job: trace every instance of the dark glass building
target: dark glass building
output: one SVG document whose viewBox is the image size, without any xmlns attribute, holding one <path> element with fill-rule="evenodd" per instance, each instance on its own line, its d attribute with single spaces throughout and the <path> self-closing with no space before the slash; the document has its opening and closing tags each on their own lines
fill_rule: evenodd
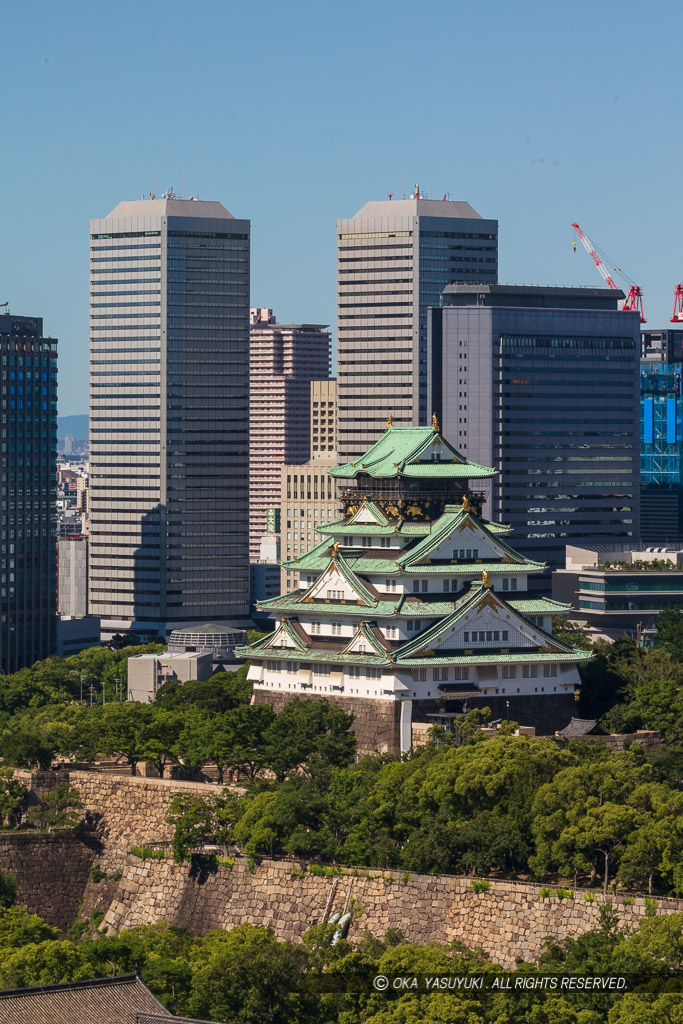
<svg viewBox="0 0 683 1024">
<path fill-rule="evenodd" d="M 42 318 L 0 315 L 0 351 L 2 380 L 1 411 L 1 476 L 0 519 L 1 527 L 0 622 L 0 673 L 12 673 L 54 653 L 56 624 L 56 526 L 57 339 L 44 338 Z"/>
<path fill-rule="evenodd" d="M 515 548 L 547 561 L 552 569 L 564 566 L 567 544 L 606 543 L 632 544 L 639 536 L 639 383 L 640 330 L 638 316 L 618 310 L 621 292 L 608 289 L 451 284 L 443 291 L 443 307 L 430 310 L 428 387 L 432 405 L 445 433 L 469 460 L 498 468 L 500 475 L 488 485 L 485 517 L 512 525 Z M 548 576 L 539 585 L 548 588 Z"/>
</svg>

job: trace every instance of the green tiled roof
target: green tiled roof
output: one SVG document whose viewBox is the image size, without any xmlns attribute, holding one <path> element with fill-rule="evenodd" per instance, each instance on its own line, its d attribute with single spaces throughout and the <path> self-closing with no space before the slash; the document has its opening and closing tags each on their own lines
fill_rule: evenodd
<svg viewBox="0 0 683 1024">
<path fill-rule="evenodd" d="M 505 595 L 507 603 L 520 613 L 524 615 L 537 614 L 558 614 L 570 610 L 571 605 L 559 602 L 549 598 L 540 597 L 532 598 L 516 598 L 506 595 Z"/>
<path fill-rule="evenodd" d="M 358 574 L 385 574 L 389 577 L 402 575 L 417 576 L 470 576 L 474 573 L 479 575 L 485 570 L 491 575 L 509 575 L 513 571 L 518 574 L 544 572 L 547 567 L 542 563 L 527 561 L 517 563 L 497 562 L 468 562 L 446 563 L 439 565 L 407 565 L 401 570 L 393 558 L 370 558 L 363 556 L 353 556 L 347 550 L 344 561 Z M 300 571 L 321 572 L 328 564 L 332 545 L 330 540 L 326 540 L 296 560 L 284 562 L 282 567 Z"/>
<path fill-rule="evenodd" d="M 590 659 L 593 652 L 574 649 L 569 653 L 560 652 L 556 653 L 546 652 L 539 653 L 531 649 L 526 653 L 505 654 L 501 653 L 481 653 L 470 655 L 438 655 L 421 658 L 403 658 L 398 664 L 387 657 L 361 653 L 347 654 L 317 650 L 308 651 L 304 657 L 300 651 L 284 648 L 264 648 L 266 638 L 253 647 L 239 647 L 234 651 L 238 657 L 247 659 L 262 658 L 274 658 L 307 662 L 338 664 L 342 667 L 346 664 L 365 664 L 390 668 L 395 669 L 431 666 L 462 666 L 496 664 L 515 664 L 537 662 L 573 663 Z"/>
<path fill-rule="evenodd" d="M 496 470 L 467 461 L 466 457 L 458 453 L 433 427 L 390 427 L 380 439 L 371 447 L 367 453 L 353 463 L 330 469 L 330 475 L 339 478 L 352 478 L 361 473 L 367 473 L 375 479 L 389 479 L 402 475 L 415 478 L 442 478 L 461 479 L 490 477 L 495 474 Z M 421 462 L 421 455 L 434 445 L 435 438 L 438 438 L 445 454 L 450 456 L 450 461 L 436 462 L 429 461 Z"/>
<path fill-rule="evenodd" d="M 373 618 L 382 618 L 387 617 L 401 619 L 421 618 L 430 619 L 450 614 L 455 609 L 454 601 L 444 600 L 429 602 L 421 600 L 419 595 L 391 594 L 375 602 L 370 608 Z M 368 614 L 368 610 L 359 608 L 358 604 L 326 601 L 305 602 L 304 598 L 308 591 L 304 590 L 257 602 L 259 610 L 268 610 L 274 612 L 312 614 L 325 614 L 329 616 L 348 615 L 356 617 Z"/>
<path fill-rule="evenodd" d="M 372 525 L 388 526 L 389 520 L 383 511 L 373 502 L 365 498 L 364 500 L 356 511 L 352 519 L 358 516 L 363 509 L 367 510 L 377 522 Z"/>
<path fill-rule="evenodd" d="M 367 586 L 354 572 L 346 560 L 342 555 L 338 555 L 333 558 L 333 563 L 339 571 L 342 577 L 356 592 L 364 603 L 369 606 L 374 605 L 377 601 L 377 597 Z"/>
</svg>

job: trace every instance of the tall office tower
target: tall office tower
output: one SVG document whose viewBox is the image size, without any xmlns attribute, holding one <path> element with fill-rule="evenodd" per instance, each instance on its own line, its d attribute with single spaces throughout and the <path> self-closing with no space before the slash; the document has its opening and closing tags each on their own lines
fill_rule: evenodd
<svg viewBox="0 0 683 1024">
<path fill-rule="evenodd" d="M 91 221 L 90 483 L 91 487 L 89 605 L 91 613 L 101 617 L 104 637 L 131 628 L 147 634 L 208 621 L 226 623 L 248 616 L 248 459 L 249 221 L 236 219 L 220 203 L 178 199 L 170 194 L 163 198 L 120 203 L 105 219 Z"/>
<path fill-rule="evenodd" d="M 389 414 L 396 425 L 417 425 L 427 423 L 432 412 L 427 392 L 427 309 L 439 304 L 441 290 L 452 281 L 496 283 L 498 264 L 497 240 L 498 222 L 484 219 L 466 202 L 428 200 L 420 197 L 418 186 L 409 200 L 368 202 L 353 218 L 338 221 L 338 448 L 344 461 L 359 457 L 383 434 Z"/>
<path fill-rule="evenodd" d="M 632 544 L 639 536 L 639 486 L 638 381 L 640 344 L 638 316 L 618 310 L 619 291 L 599 288 L 564 288 L 497 285 L 472 287 L 452 284 L 443 291 L 443 307 L 430 310 L 430 396 L 445 433 L 471 461 L 499 468 L 504 479 L 485 486 L 487 516 L 512 525 L 515 548 L 547 561 L 552 568 L 565 567 L 565 546 L 613 543 Z M 548 589 L 548 576 L 538 589 Z"/>
<path fill-rule="evenodd" d="M 57 340 L 43 337 L 43 319 L 7 315 L 0 315 L 0 351 L 2 363 L 2 393 L 0 399 L 0 427 L 2 435 L 0 515 L 1 548 L 0 599 L 0 673 L 12 673 L 54 653 L 56 620 L 56 542 Z"/>
<path fill-rule="evenodd" d="M 279 509 L 280 503 L 281 468 L 285 463 L 304 463 L 310 456 L 309 411 L 310 381 L 329 377 L 330 355 L 330 335 L 325 325 L 307 324 L 277 324 L 272 309 L 254 308 L 251 312 L 250 390 L 250 426 L 249 543 L 250 559 L 259 560 L 261 539 L 266 533 L 268 509 Z"/>
<path fill-rule="evenodd" d="M 641 428 L 641 536 L 644 544 L 679 544 L 683 536 L 683 439 L 682 434 L 683 412 L 683 367 L 680 362 L 659 362 L 648 359 L 641 362 L 640 380 Z"/>
<path fill-rule="evenodd" d="M 341 510 L 336 479 L 329 473 L 338 463 L 336 444 L 336 380 L 312 381 L 310 399 L 311 459 L 303 465 L 286 465 L 282 468 L 280 518 L 281 526 L 281 555 L 283 561 L 291 562 L 307 552 L 318 543 L 316 532 L 318 526 L 336 520 Z M 292 566 L 281 570 L 280 582 L 283 593 L 299 587 L 299 574 Z"/>
</svg>

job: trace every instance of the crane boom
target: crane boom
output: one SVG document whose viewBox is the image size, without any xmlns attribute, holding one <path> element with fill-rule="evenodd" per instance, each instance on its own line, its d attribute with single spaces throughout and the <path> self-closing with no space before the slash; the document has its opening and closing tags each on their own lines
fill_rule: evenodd
<svg viewBox="0 0 683 1024">
<path fill-rule="evenodd" d="M 607 270 L 603 262 L 593 244 L 577 222 L 573 222 L 572 226 L 576 231 L 583 245 L 603 278 L 611 289 L 618 290 L 618 287 L 614 280 Z"/>
<path fill-rule="evenodd" d="M 578 235 L 582 243 L 604 280 L 611 289 L 620 290 L 605 265 L 599 252 L 580 226 L 578 222 L 573 222 L 572 226 Z M 641 323 L 645 323 L 643 304 L 643 293 L 641 287 L 632 283 L 629 278 L 630 287 L 621 311 L 635 312 L 639 313 Z"/>
</svg>

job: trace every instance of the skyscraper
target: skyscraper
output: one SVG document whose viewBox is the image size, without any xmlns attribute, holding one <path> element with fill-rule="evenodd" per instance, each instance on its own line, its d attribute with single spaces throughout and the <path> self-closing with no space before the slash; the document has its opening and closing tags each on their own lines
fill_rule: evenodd
<svg viewBox="0 0 683 1024">
<path fill-rule="evenodd" d="M 305 462 L 310 456 L 310 389 L 312 380 L 329 378 L 330 350 L 330 336 L 325 325 L 309 324 L 277 324 L 272 309 L 254 308 L 251 312 L 250 389 L 250 559 L 259 559 L 260 542 L 266 531 L 268 509 L 280 509 L 281 470 L 284 464 Z"/>
<path fill-rule="evenodd" d="M 410 199 L 369 202 L 352 218 L 338 221 L 338 446 L 341 459 L 350 460 L 362 454 L 383 434 L 389 414 L 397 426 L 426 424 L 431 416 L 427 392 L 427 307 L 438 305 L 442 289 L 451 282 L 497 282 L 497 220 L 484 220 L 467 202 L 423 199 L 417 187 Z"/>
<path fill-rule="evenodd" d="M 517 550 L 547 561 L 552 568 L 565 567 L 565 545 L 596 543 L 633 544 L 639 533 L 639 459 L 638 414 L 639 319 L 636 314 L 621 312 L 617 301 L 624 294 L 607 288 L 563 288 L 504 285 L 478 286 L 450 285 L 444 290 L 442 307 L 430 310 L 430 400 L 447 436 L 473 462 L 496 466 L 502 476 L 484 484 L 487 516 L 512 525 Z M 548 590 L 548 575 L 529 585 Z"/>
<path fill-rule="evenodd" d="M 162 198 L 120 203 L 105 219 L 91 221 L 90 420 L 91 497 L 89 591 L 90 612 L 101 617 L 104 637 L 128 628 L 163 634 L 176 626 L 212 621 L 223 623 L 248 616 L 248 441 L 249 221 L 236 219 L 220 203 L 179 199 L 170 194 Z"/>
<path fill-rule="evenodd" d="M 1 547 L 0 602 L 0 673 L 11 673 L 53 653 L 55 648 L 56 608 L 56 458 L 57 340 L 43 337 L 43 319 L 6 315 L 0 316 L 0 349 L 2 380 L 0 412 L 2 438 L 0 515 Z"/>
</svg>

